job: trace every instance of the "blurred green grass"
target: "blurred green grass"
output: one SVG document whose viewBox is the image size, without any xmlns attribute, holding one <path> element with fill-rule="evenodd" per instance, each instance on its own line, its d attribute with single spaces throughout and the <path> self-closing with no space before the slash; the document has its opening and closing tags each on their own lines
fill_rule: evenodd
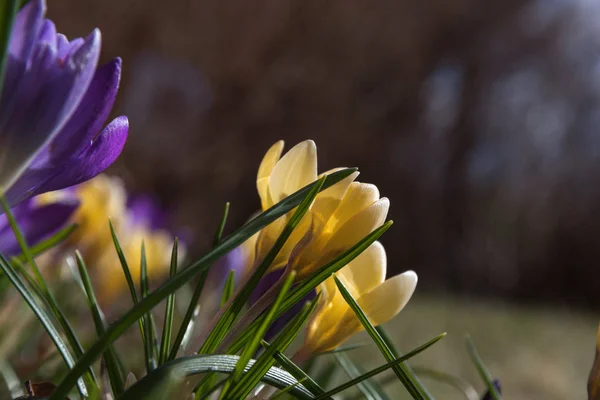
<svg viewBox="0 0 600 400">
<path fill-rule="evenodd" d="M 470 333 L 481 356 L 493 376 L 501 380 L 505 399 L 551 400 L 586 399 L 586 382 L 594 357 L 598 319 L 593 314 L 559 307 L 526 307 L 476 299 L 417 295 L 411 301 L 403 312 L 391 322 L 387 324 L 386 328 L 399 348 L 406 352 L 442 332 L 448 332 L 447 337 L 412 360 L 411 365 L 427 367 L 449 373 L 469 381 L 481 394 L 485 389 L 468 355 L 465 344 L 465 334 Z M 465 399 L 464 395 L 446 384 L 424 377 L 423 381 L 437 398 L 446 400 Z M 353 359 L 369 369 L 384 362 L 382 356 L 370 346 L 349 353 Z M 386 389 L 399 398 L 405 398 L 405 391 L 399 383 L 395 382 Z M 353 342 L 368 343 L 369 338 L 363 333 L 354 338 Z"/>
</svg>

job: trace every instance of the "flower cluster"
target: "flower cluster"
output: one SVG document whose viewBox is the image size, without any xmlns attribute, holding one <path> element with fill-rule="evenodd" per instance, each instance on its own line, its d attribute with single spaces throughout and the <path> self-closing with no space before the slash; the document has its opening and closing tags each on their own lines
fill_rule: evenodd
<svg viewBox="0 0 600 400">
<path fill-rule="evenodd" d="M 77 353 L 80 346 L 37 266 L 48 267 L 72 261 L 75 249 L 81 252 L 93 281 L 94 295 L 87 284 L 87 275 L 81 270 L 82 282 L 97 324 L 102 324 L 101 310 L 95 309 L 95 296 L 103 307 L 125 293 L 128 285 L 113 235 L 117 237 L 129 271 L 135 282 L 139 282 L 144 261 L 151 281 L 167 276 L 174 236 L 165 227 L 163 214 L 150 197 L 129 197 L 121 180 L 101 174 L 121 153 L 128 134 L 127 117 L 118 117 L 105 126 L 118 90 L 121 72 L 121 60 L 117 58 L 99 67 L 100 34 L 97 29 L 84 38 L 70 40 L 57 32 L 53 23 L 45 17 L 45 0 L 30 0 L 18 13 L 11 33 L 0 99 L 0 186 L 28 245 L 35 244 L 68 223 L 77 224 L 77 229 L 56 247 L 39 257 L 32 267 L 36 278 L 26 280 L 36 295 L 27 297 L 19 276 L 32 278 L 24 267 L 17 273 L 10 263 L 2 263 L 1 268 L 32 306 L 57 345 L 70 371 L 63 385 L 55 386 L 43 394 L 63 398 L 68 394 L 69 381 L 77 382 L 77 366 L 73 366 L 73 359 L 83 362 Z M 200 281 L 207 289 L 202 293 L 195 291 L 176 338 L 171 343 L 175 296 L 167 301 L 160 349 L 153 342 L 152 308 L 206 266 L 196 262 L 176 276 L 155 295 L 146 297 L 133 306 L 146 315 L 140 322 L 150 386 L 154 369 L 163 367 L 187 344 L 193 331 L 192 314 L 199 296 L 205 319 L 214 314 L 205 328 L 224 340 L 208 338 L 199 350 L 212 352 L 236 334 L 235 323 L 243 302 L 250 296 L 251 310 L 236 322 L 244 329 L 256 320 L 284 286 L 303 281 L 385 223 L 390 203 L 374 185 L 356 181 L 359 172 L 354 172 L 318 194 L 269 267 L 266 275 L 257 287 L 245 286 L 241 302 L 231 295 L 234 310 L 221 320 L 228 307 L 222 307 L 223 288 L 230 270 L 234 271 L 234 285 L 244 281 L 265 259 L 293 214 L 293 209 L 267 226 L 263 216 L 263 229 L 219 261 Z M 387 279 L 387 257 L 381 242 L 373 242 L 367 249 L 335 273 L 373 324 L 383 324 L 399 313 L 408 302 L 416 288 L 417 276 L 412 270 Z M 331 276 L 312 290 L 305 299 L 318 295 L 318 304 L 310 317 L 301 302 L 271 325 L 266 339 L 285 326 L 300 329 L 300 324 L 288 325 L 289 319 L 299 314 L 301 323 L 307 323 L 306 335 L 295 362 L 337 348 L 363 327 Z M 257 187 L 263 211 L 336 169 L 318 175 L 316 144 L 308 139 L 283 154 L 284 141 L 277 142 L 268 150 L 258 169 Z M 106 398 L 121 397 L 126 389 L 114 348 L 105 349 L 105 365 L 110 386 L 83 380 L 82 395 L 101 386 Z M 10 213 L 0 216 L 0 251 L 7 256 L 18 255 L 20 248 L 9 222 Z M 252 374 L 238 377 L 236 368 L 221 394 L 223 398 L 243 398 L 256 385 L 239 382 Z M 42 315 L 47 311 L 60 322 L 58 330 Z M 240 236 L 231 235 L 237 246 L 256 226 Z M 110 328 L 125 330 L 127 321 L 120 320 Z M 258 341 L 253 343 L 246 354 L 258 352 Z M 184 258 L 185 246 L 179 245 L 179 262 Z M 39 298 L 44 303 L 37 308 L 31 304 Z M 228 394 L 229 384 L 238 385 Z M 67 353 L 74 349 L 77 358 Z"/>
<path fill-rule="evenodd" d="M 384 223 L 389 207 L 389 199 L 380 197 L 377 186 L 356 181 L 357 171 L 336 184 L 318 194 L 314 202 L 273 262 L 271 270 L 285 268 L 296 271 L 299 279 L 306 277 L 349 248 Z M 380 243 L 375 242 L 354 260 L 338 272 L 338 277 L 349 289 L 351 293 L 373 324 L 378 325 L 389 321 L 404 307 L 414 292 L 417 281 L 416 273 L 409 271 L 385 281 L 387 266 L 385 250 Z M 318 179 L 316 146 L 313 141 L 307 140 L 296 145 L 282 157 L 283 141 L 278 142 L 268 150 L 259 168 L 257 179 L 257 187 L 263 210 L 267 209 L 294 192 Z M 336 348 L 352 335 L 361 330 L 362 326 L 339 292 L 331 277 L 316 289 L 321 295 L 318 308 L 310 319 L 303 352 L 318 353 Z M 290 217 L 291 212 L 280 218 L 247 241 L 243 246 L 249 256 L 248 270 L 260 262 L 275 242 Z"/>
<path fill-rule="evenodd" d="M 99 299 L 104 303 L 108 303 L 123 293 L 127 286 L 120 261 L 116 252 L 107 218 L 110 218 L 118 237 L 129 268 L 133 277 L 137 282 L 140 275 L 142 241 L 144 243 L 148 276 L 152 278 L 159 278 L 167 274 L 173 242 L 172 234 L 163 228 L 161 214 L 150 198 L 145 197 L 128 199 L 123 183 L 119 178 L 101 175 L 76 187 L 48 193 L 37 197 L 36 200 L 41 203 L 70 200 L 78 201 L 80 205 L 69 221 L 79 226 L 65 242 L 59 251 L 63 254 L 67 254 L 74 249 L 79 249 L 91 273 L 95 278 Z M 184 246 L 180 246 L 180 258 L 183 258 Z"/>
</svg>

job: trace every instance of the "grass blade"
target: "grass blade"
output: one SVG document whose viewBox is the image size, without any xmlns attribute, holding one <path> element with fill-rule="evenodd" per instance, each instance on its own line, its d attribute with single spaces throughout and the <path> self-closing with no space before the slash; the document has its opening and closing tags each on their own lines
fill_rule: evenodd
<svg viewBox="0 0 600 400">
<path fill-rule="evenodd" d="M 466 339 L 467 348 L 472 361 L 475 365 L 480 376 L 486 385 L 489 393 L 494 400 L 502 400 L 502 396 L 498 391 L 496 385 L 494 385 L 493 379 L 480 357 L 470 336 L 467 336 Z"/>
<path fill-rule="evenodd" d="M 417 355 L 430 347 L 447 335 L 443 333 L 411 351 L 405 355 L 372 370 L 359 376 L 319 396 L 315 398 L 321 400 L 326 399 L 326 396 L 332 396 L 358 384 L 401 363 Z M 335 356 L 341 356 L 338 352 Z"/>
<path fill-rule="evenodd" d="M 216 232 L 215 235 L 213 242 L 213 247 L 217 246 L 221 241 L 224 230 L 227 220 L 229 212 L 230 207 L 230 203 L 226 201 L 224 211 Z"/>
<path fill-rule="evenodd" d="M 291 360 L 282 353 L 276 350 L 273 355 L 276 361 L 280 363 L 283 368 L 287 371 L 293 376 L 315 395 L 321 395 L 325 393 L 325 390 L 304 371 Z M 265 348 L 269 348 L 271 345 L 264 341 L 261 342 Z M 326 399 L 330 400 L 328 396 Z"/>
<path fill-rule="evenodd" d="M 291 385 L 281 390 L 274 395 L 270 397 L 270 400 L 278 399 L 279 398 L 285 395 L 295 387 L 299 385 L 304 383 L 304 379 L 300 380 L 296 383 L 297 384 Z"/>
<path fill-rule="evenodd" d="M 402 355 L 396 347 L 391 339 L 391 338 L 383 326 L 376 326 L 375 329 L 391 352 L 394 358 L 398 358 Z M 413 379 L 418 390 L 419 390 L 424 394 L 426 398 L 432 398 L 431 394 L 428 391 L 421 382 L 417 375 L 407 363 L 406 363 L 399 366 L 404 369 L 409 377 Z"/>
<path fill-rule="evenodd" d="M 231 303 L 224 311 L 215 325 L 208 334 L 203 344 L 198 352 L 200 354 L 211 354 L 216 350 L 219 344 L 225 337 L 239 313 L 250 297 L 252 292 L 258 284 L 263 275 L 265 274 L 273 261 L 297 225 L 309 209 L 315 198 L 323 186 L 325 176 L 317 181 L 310 191 L 297 208 L 283 229 L 273 246 L 268 252 L 260 264 L 254 271 L 246 283 L 240 290 Z"/>
<path fill-rule="evenodd" d="M 227 253 L 244 242 L 264 227 L 300 204 L 316 183 L 312 183 L 296 192 L 262 213 L 231 234 L 211 251 L 164 283 L 139 303 L 126 312 L 123 316 L 106 330 L 105 334 L 96 341 L 83 355 L 64 377 L 51 396 L 51 400 L 61 400 L 68 395 L 69 390 L 76 384 L 77 380 L 85 371 L 103 352 L 114 340 L 124 333 L 127 328 L 162 300 L 196 276 L 209 268 L 214 262 Z M 355 167 L 338 171 L 328 175 L 321 190 L 326 189 L 356 171 Z"/>
<path fill-rule="evenodd" d="M 429 378 L 452 387 L 464 395 L 466 400 L 479 400 L 480 396 L 473 386 L 470 383 L 459 377 L 445 372 L 425 367 L 416 366 L 412 368 L 415 373 L 420 376 Z M 385 385 L 382 379 L 381 385 Z"/>
<path fill-rule="evenodd" d="M 79 251 L 75 251 L 75 256 L 82 284 L 85 292 L 87 301 L 92 315 L 98 337 L 105 333 L 106 326 L 106 321 L 97 301 L 85 263 Z M 110 381 L 110 385 L 115 396 L 119 396 L 124 391 L 124 383 L 122 363 L 119 359 L 112 345 L 107 348 L 104 354 L 104 358 L 106 361 L 106 367 Z"/>
<path fill-rule="evenodd" d="M 363 397 L 360 397 L 368 400 L 390 400 L 376 382 L 368 381 L 356 382 L 356 387 Z M 352 379 L 351 382 L 355 380 L 356 378 L 364 375 L 362 370 L 355 364 L 344 354 L 335 354 L 336 361 L 344 370 L 348 376 Z"/>
<path fill-rule="evenodd" d="M 167 360 L 175 360 L 177 353 L 181 347 L 185 347 L 184 342 L 186 335 L 193 325 L 192 319 L 196 313 L 198 307 L 197 305 L 203 290 L 203 288 L 207 278 L 207 270 L 202 272 L 202 273 L 192 295 L 189 305 L 183 318 L 177 335 L 171 348 L 171 351 Z"/>
<path fill-rule="evenodd" d="M 124 274 L 130 293 L 134 306 L 139 303 L 137 292 L 129 267 L 113 224 L 110 218 L 108 221 L 112 240 Z M 148 359 L 147 349 L 145 344 L 146 340 L 145 330 L 143 321 L 140 317 L 138 320 L 138 324 L 142 341 L 144 345 L 145 359 Z"/>
<path fill-rule="evenodd" d="M 170 348 L 175 302 L 175 294 L 171 293 L 167 298 L 165 309 L 165 315 L 163 325 L 159 357 L 159 365 L 160 365 L 167 361 Z M 178 238 L 174 239 L 170 265 L 170 272 L 169 276 L 172 277 L 176 274 L 178 261 Z"/>
<path fill-rule="evenodd" d="M 226 304 L 233 294 L 234 292 L 234 286 L 235 272 L 234 270 L 230 270 L 227 277 L 224 287 L 221 300 L 221 307 L 222 307 Z"/>
<path fill-rule="evenodd" d="M 157 352 L 155 347 L 155 333 L 153 316 L 149 309 L 148 312 L 143 316 L 142 320 L 144 328 L 144 339 L 145 355 L 147 374 L 157 367 L 157 361 L 156 356 Z M 142 241 L 141 250 L 140 281 L 140 286 L 142 299 L 148 296 L 149 290 L 149 285 L 147 273 L 147 261 L 144 241 Z"/>
<path fill-rule="evenodd" d="M 10 393 L 11 398 L 17 398 L 25 395 L 20 381 L 16 373 L 10 364 L 5 360 L 0 360 L 0 374 L 5 381 L 6 387 Z"/>
<path fill-rule="evenodd" d="M 193 294 L 185 314 L 183 318 L 177 335 L 168 358 L 170 360 L 174 360 L 180 347 L 184 347 L 184 338 L 186 338 L 186 333 L 190 332 L 193 327 L 192 319 L 197 309 L 197 305 L 203 290 L 208 274 L 208 269 L 202 272 L 194 290 Z M 222 236 L 229 212 L 230 204 L 228 201 L 225 205 L 224 211 L 214 237 L 213 244 L 213 249 L 221 243 Z"/>
<path fill-rule="evenodd" d="M 83 349 L 73 329 L 63 313 L 49 289 L 34 259 L 30 249 L 26 242 L 25 238 L 17 223 L 4 195 L 0 193 L 0 202 L 4 211 L 13 233 L 26 259 L 33 271 L 35 280 L 30 281 L 33 288 L 37 289 L 39 298 L 44 304 L 53 314 L 56 319 L 72 350 L 76 359 L 80 357 L 83 353 Z M 96 380 L 92 369 L 89 367 L 85 373 L 84 380 L 89 391 L 93 391 L 97 387 Z M 23 268 L 23 274 L 28 277 L 27 273 Z"/>
<path fill-rule="evenodd" d="M 317 295 L 310 303 L 306 304 L 297 316 L 288 324 L 274 340 L 271 346 L 266 349 L 256 361 L 252 367 L 244 374 L 236 386 L 232 388 L 231 393 L 228 394 L 227 399 L 235 400 L 245 398 L 261 379 L 261 378 L 274 364 L 276 360 L 273 358 L 274 352 L 282 352 L 288 347 L 298 334 L 316 307 L 320 296 Z"/>
<path fill-rule="evenodd" d="M 30 247 L 30 251 L 33 257 L 36 257 L 41 254 L 51 249 L 61 243 L 77 228 L 77 224 L 72 224 L 62 229 L 50 237 L 39 242 L 33 246 Z M 16 260 L 22 263 L 27 262 L 26 256 L 23 254 L 18 255 L 18 256 L 11 258 L 11 261 Z"/>
<path fill-rule="evenodd" d="M 114 226 L 111 220 L 109 218 L 109 226 L 111 233 L 112 240 L 124 273 L 130 292 L 132 298 L 133 304 L 138 304 L 138 297 L 136 289 L 133 278 L 129 269 L 128 264 L 121 246 L 115 231 Z"/>
<path fill-rule="evenodd" d="M 230 387 L 237 384 L 248 362 L 256 352 L 260 346 L 261 341 L 267 332 L 273 320 L 274 315 L 290 288 L 296 276 L 296 273 L 292 271 L 286 278 L 278 295 L 273 304 L 267 313 L 260 326 L 256 329 L 252 338 L 243 351 L 231 377 L 225 384 L 219 398 L 225 398 Z"/>
<path fill-rule="evenodd" d="M 231 374 L 236 366 L 239 357 L 231 355 L 198 355 L 194 356 L 183 357 L 170 361 L 139 380 L 126 391 L 118 400 L 161 399 L 166 399 L 173 388 L 179 386 L 183 380 L 196 375 L 201 375 L 212 372 Z M 282 389 L 291 386 L 295 386 L 289 392 L 296 398 L 302 400 L 310 400 L 314 398 L 308 390 L 286 371 L 271 366 L 261 378 L 261 382 Z M 257 363 L 251 359 L 246 368 L 248 370 Z"/>
<path fill-rule="evenodd" d="M 248 362 L 256 352 L 260 346 L 261 341 L 267 332 L 274 318 L 275 313 L 279 307 L 290 288 L 296 276 L 296 273 L 292 271 L 286 278 L 282 287 L 277 297 L 260 326 L 256 330 L 254 336 L 247 346 L 245 348 L 240 357 L 238 364 L 231 377 L 232 384 L 236 384 L 238 381 L 242 373 L 244 368 Z"/>
<path fill-rule="evenodd" d="M 69 349 L 47 313 L 40 305 L 31 292 L 27 288 L 14 269 L 0 253 L 0 267 L 32 310 L 37 317 L 55 345 L 59 353 L 69 368 L 73 368 L 75 364 L 75 360 Z M 79 391 L 82 396 L 88 396 L 88 391 L 83 381 L 78 379 L 76 382 Z M 87 369 L 86 367 L 77 378 L 83 374 Z"/>
<path fill-rule="evenodd" d="M 334 273 L 333 277 L 338 289 L 345 300 L 355 313 L 357 317 L 367 332 L 369 334 L 388 362 L 394 361 L 396 358 L 393 353 L 368 319 L 356 301 L 346 288 L 342 281 L 341 282 Z M 423 400 L 431 397 L 425 395 L 422 390 L 419 389 L 415 381 L 414 374 L 411 375 L 409 371 L 401 364 L 392 368 L 400 380 L 414 399 Z"/>
</svg>

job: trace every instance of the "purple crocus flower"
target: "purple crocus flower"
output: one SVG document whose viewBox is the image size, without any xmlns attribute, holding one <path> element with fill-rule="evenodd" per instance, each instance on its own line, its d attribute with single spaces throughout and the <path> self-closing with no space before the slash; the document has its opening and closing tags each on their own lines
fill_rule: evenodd
<svg viewBox="0 0 600 400">
<path fill-rule="evenodd" d="M 52 235 L 62 228 L 79 205 L 77 201 L 67 199 L 47 204 L 41 205 L 31 199 L 23 202 L 12 209 L 16 221 L 23 234 L 28 245 L 32 245 Z M 5 214 L 0 215 L 0 251 L 4 256 L 9 257 L 20 254 L 21 250 L 16 238 Z"/>
<path fill-rule="evenodd" d="M 140 195 L 129 197 L 127 201 L 127 208 L 131 216 L 132 222 L 147 229 L 163 229 L 166 225 L 167 215 L 153 196 L 144 194 L 145 195 Z"/>
<path fill-rule="evenodd" d="M 121 60 L 117 58 L 98 68 L 97 64 L 100 51 L 100 32 L 96 29 L 84 39 L 78 38 L 70 41 L 63 35 L 57 33 L 54 24 L 44 17 L 46 8 L 44 0 L 31 0 L 16 16 L 10 39 L 2 93 L 0 100 L 0 185 L 5 191 L 10 204 L 15 205 L 35 195 L 71 186 L 89 179 L 106 169 L 119 155 L 124 145 L 128 131 L 128 121 L 126 117 L 118 117 L 102 129 L 114 102 L 120 80 Z"/>
</svg>

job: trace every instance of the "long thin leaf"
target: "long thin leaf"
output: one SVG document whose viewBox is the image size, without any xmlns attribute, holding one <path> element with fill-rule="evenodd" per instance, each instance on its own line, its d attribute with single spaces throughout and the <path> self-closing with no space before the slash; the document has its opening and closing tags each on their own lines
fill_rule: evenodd
<svg viewBox="0 0 600 400">
<path fill-rule="evenodd" d="M 61 400 L 68 395 L 69 390 L 76 384 L 77 380 L 94 361 L 101 355 L 108 345 L 118 338 L 129 326 L 137 321 L 141 316 L 195 276 L 206 270 L 218 259 L 244 242 L 267 225 L 288 212 L 299 204 L 316 184 L 312 183 L 291 195 L 256 217 L 230 235 L 211 251 L 188 267 L 182 270 L 158 288 L 141 302 L 135 305 L 118 320 L 107 329 L 106 333 L 95 342 L 83 355 L 76 364 L 63 378 L 51 396 L 51 400 Z M 325 189 L 345 178 L 357 169 L 352 168 L 334 172 L 328 176 L 321 190 Z"/>
<path fill-rule="evenodd" d="M 379 326 L 375 327 L 375 329 L 385 344 L 389 349 L 394 357 L 394 358 L 398 358 L 402 355 L 393 342 L 391 338 L 383 326 Z M 414 385 L 423 393 L 426 398 L 431 398 L 433 397 L 427 389 L 422 383 L 417 375 L 407 363 L 405 363 L 400 366 L 406 373 L 408 377 L 414 380 Z"/>
<path fill-rule="evenodd" d="M 213 372 L 231 374 L 236 366 L 239 357 L 231 355 L 195 355 L 197 356 L 182 357 L 164 364 L 132 385 L 118 400 L 167 399 L 174 388 L 180 386 L 182 382 L 193 376 Z M 297 385 L 297 380 L 287 372 L 275 367 L 270 367 L 261 378 L 261 382 L 284 390 L 287 386 L 295 386 L 289 392 L 298 399 L 305 400 L 313 399 L 311 393 L 302 385 Z M 246 368 L 248 372 L 257 362 L 251 359 Z"/>
<path fill-rule="evenodd" d="M 165 314 L 162 331 L 159 358 L 159 365 L 160 365 L 167 361 L 168 356 L 170 349 L 175 303 L 175 294 L 171 293 L 167 298 L 165 309 Z M 172 277 L 176 274 L 178 261 L 178 239 L 175 238 L 171 255 L 170 270 L 169 276 Z"/>
<path fill-rule="evenodd" d="M 25 394 L 21 385 L 21 382 L 18 377 L 16 373 L 10 364 L 6 360 L 0 359 L 0 374 L 3 378 L 6 384 L 6 388 L 10 391 L 11 398 L 16 398 L 20 396 L 24 396 Z"/>
<path fill-rule="evenodd" d="M 177 335 L 172 345 L 168 360 L 173 360 L 176 358 L 178 350 L 182 347 L 187 347 L 183 344 L 187 336 L 188 340 L 190 335 L 187 335 L 193 327 L 193 320 L 192 320 L 198 309 L 198 302 L 202 293 L 207 277 L 207 269 L 201 273 L 201 274 L 193 293 L 188 307 L 180 325 Z"/>
<path fill-rule="evenodd" d="M 103 314 L 98 304 L 86 266 L 80 253 L 76 250 L 75 255 L 78 269 L 83 287 L 85 291 L 86 297 L 93 319 L 98 337 L 104 334 L 107 324 Z M 120 395 L 124 389 L 124 372 L 122 368 L 122 364 L 114 348 L 111 344 L 104 353 L 104 358 L 106 362 L 106 367 L 110 381 L 111 387 L 115 396 Z"/>
<path fill-rule="evenodd" d="M 267 332 L 274 318 L 275 313 L 279 307 L 290 288 L 296 276 L 294 271 L 287 276 L 281 289 L 278 295 L 263 321 L 256 331 L 253 338 L 245 348 L 240 357 L 238 364 L 231 377 L 231 381 L 234 385 L 238 381 L 246 364 L 256 352 L 260 346 L 261 341 Z"/>
<path fill-rule="evenodd" d="M 277 393 L 270 397 L 270 400 L 274 400 L 284 396 L 285 395 L 295 387 L 299 385 L 304 383 L 305 379 L 304 377 L 303 379 L 299 380 L 296 384 L 292 385 L 289 386 L 277 392 Z"/>
<path fill-rule="evenodd" d="M 226 202 L 225 206 L 224 211 L 217 229 L 213 240 L 213 247 L 217 246 L 221 241 L 224 230 L 227 220 L 229 214 L 230 204 L 229 202 Z"/>
<path fill-rule="evenodd" d="M 452 374 L 426 367 L 420 366 L 413 366 L 413 372 L 422 377 L 426 377 L 448 385 L 452 387 L 464 395 L 466 400 L 479 400 L 480 396 L 473 386 L 465 380 Z M 381 385 L 385 385 L 382 379 Z"/>
<path fill-rule="evenodd" d="M 230 305 L 226 308 L 200 348 L 198 354 L 210 354 L 216 350 L 219 344 L 227 334 L 233 323 L 240 312 L 248 301 L 253 291 L 276 257 L 285 244 L 287 240 L 300 221 L 309 209 L 315 198 L 320 191 L 325 181 L 325 176 L 317 181 L 308 194 L 294 212 L 273 245 L 259 265 L 254 271 L 246 283 L 234 297 Z"/>
<path fill-rule="evenodd" d="M 276 350 L 273 355 L 276 361 L 280 363 L 283 369 L 287 371 L 306 387 L 315 395 L 320 395 L 325 393 L 325 390 L 304 371 L 291 360 L 282 353 Z M 271 345 L 264 341 L 261 342 L 265 348 L 269 348 Z M 331 400 L 328 397 L 327 400 Z"/>
<path fill-rule="evenodd" d="M 394 354 L 389 348 L 369 320 L 356 301 L 347 289 L 342 281 L 334 274 L 333 277 L 335 282 L 343 297 L 350 307 L 355 313 L 357 317 L 367 332 L 371 337 L 384 356 L 386 360 L 390 362 L 395 360 Z M 413 398 L 420 400 L 428 398 L 417 386 L 415 380 L 409 373 L 406 368 L 402 368 L 402 364 L 394 367 L 393 369 L 396 374 Z"/>
<path fill-rule="evenodd" d="M 390 400 L 376 382 L 368 381 L 356 382 L 356 388 L 361 392 L 361 399 L 370 400 Z M 363 371 L 357 365 L 353 363 L 347 355 L 343 354 L 333 354 L 339 364 L 353 381 L 358 377 L 363 375 Z"/>
<path fill-rule="evenodd" d="M 383 225 L 375 230 L 349 249 L 334 259 L 324 266 L 318 269 L 317 272 L 298 284 L 287 297 L 277 313 L 277 318 L 290 309 L 312 291 L 320 284 L 331 276 L 332 273 L 336 272 L 354 259 L 359 255 L 382 235 L 392 225 L 392 221 L 388 221 Z M 260 322 L 263 317 L 262 316 L 253 321 L 234 341 L 232 337 L 228 337 L 221 345 L 218 350 L 226 348 L 228 354 L 234 354 L 241 350 L 253 331 Z"/>
<path fill-rule="evenodd" d="M 264 351 L 256 361 L 256 362 L 242 377 L 236 386 L 232 388 L 231 392 L 228 394 L 227 399 L 233 400 L 244 399 L 257 384 L 261 378 L 275 363 L 273 356 L 275 352 L 283 352 L 291 343 L 296 337 L 316 307 L 320 296 L 316 296 L 310 303 L 306 304 L 297 316 L 287 325 L 283 329 L 273 341 L 271 346 Z"/>
<path fill-rule="evenodd" d="M 16 272 L 4 257 L 0 253 L 0 267 L 35 314 L 55 345 L 59 353 L 69 368 L 75 367 L 75 360 L 69 349 L 47 313 L 38 303 L 38 302 L 32 294 L 27 288 Z M 83 396 L 88 396 L 88 391 L 82 380 L 78 379 L 76 381 L 79 392 Z M 87 367 L 82 369 L 83 374 L 87 369 Z"/>
<path fill-rule="evenodd" d="M 230 270 L 224 285 L 221 301 L 221 306 L 224 306 L 228 301 L 230 299 L 234 292 L 234 288 L 235 272 L 234 270 Z"/>
<path fill-rule="evenodd" d="M 147 374 L 157 367 L 157 360 L 156 356 L 157 352 L 155 347 L 155 333 L 153 316 L 150 310 L 143 316 L 142 320 L 144 329 L 144 339 L 145 357 Z M 148 296 L 149 289 L 149 285 L 147 271 L 147 261 L 144 241 L 142 241 L 141 248 L 140 280 L 140 286 L 142 298 L 143 299 Z"/>
<path fill-rule="evenodd" d="M 4 195 L 0 194 L 0 202 L 13 233 L 27 261 L 33 270 L 35 279 L 31 284 L 33 287 L 37 288 L 40 295 L 38 296 L 50 310 L 56 319 L 72 350 L 76 359 L 80 357 L 83 353 L 83 348 L 74 331 L 49 289 L 35 261 L 23 234 L 18 225 Z M 91 392 L 97 386 L 94 371 L 89 367 L 84 377 L 85 384 Z M 29 275 L 23 270 L 24 277 Z"/>
<path fill-rule="evenodd" d="M 322 400 L 329 396 L 332 396 L 360 383 L 401 363 L 413 357 L 427 349 L 447 335 L 443 333 L 409 352 L 405 355 L 361 375 L 335 388 L 334 388 L 315 398 L 321 400 Z"/>
<path fill-rule="evenodd" d="M 502 400 L 502 397 L 498 390 L 494 384 L 493 379 L 479 355 L 473 342 L 470 336 L 467 336 L 466 339 L 467 348 L 472 361 L 475 365 L 480 376 L 486 385 L 489 393 L 494 400 Z"/>
<path fill-rule="evenodd" d="M 183 318 L 177 335 L 168 358 L 168 360 L 172 360 L 176 358 L 177 353 L 181 347 L 184 347 L 184 337 L 189 339 L 189 335 L 186 336 L 186 332 L 191 334 L 193 327 L 192 319 L 197 309 L 197 305 L 203 290 L 208 274 L 208 269 L 201 273 Z M 213 250 L 221 242 L 224 229 L 229 213 L 230 203 L 227 202 L 219 224 L 214 237 L 213 244 Z"/>
<path fill-rule="evenodd" d="M 67 237 L 71 235 L 73 231 L 77 228 L 77 224 L 71 224 L 54 234 L 50 237 L 41 241 L 34 245 L 30 247 L 31 254 L 35 257 L 49 250 L 63 242 Z M 16 260 L 22 263 L 28 262 L 27 261 L 25 254 L 21 254 L 12 258 L 11 257 L 11 261 Z"/>
<path fill-rule="evenodd" d="M 110 218 L 108 221 L 112 240 L 126 280 L 134 306 L 139 303 L 136 287 L 121 245 L 116 233 L 114 226 Z M 145 360 L 147 360 L 149 356 L 147 353 L 145 329 L 144 323 L 142 318 L 137 319 L 145 355 Z"/>
</svg>

